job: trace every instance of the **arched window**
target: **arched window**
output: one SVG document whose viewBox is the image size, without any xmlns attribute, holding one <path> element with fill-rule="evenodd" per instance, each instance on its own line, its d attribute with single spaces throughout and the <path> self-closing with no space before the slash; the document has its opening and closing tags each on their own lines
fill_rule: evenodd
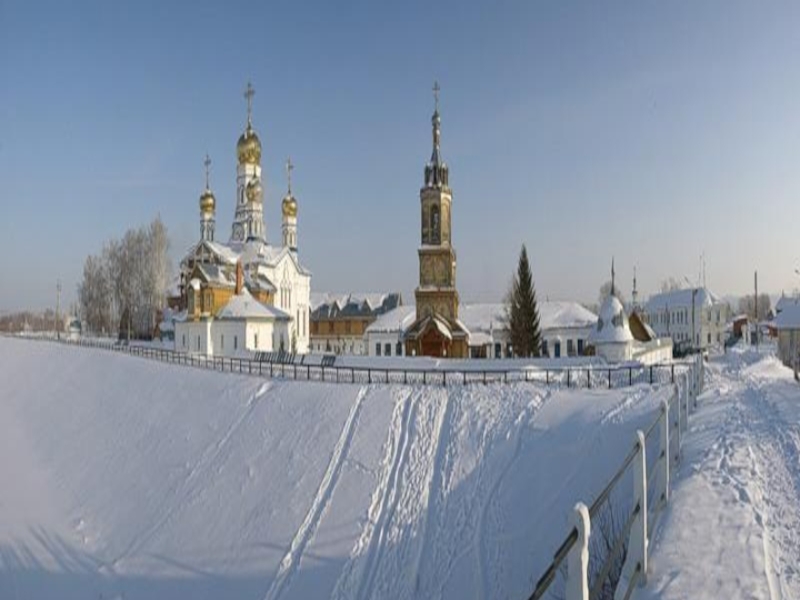
<svg viewBox="0 0 800 600">
<path fill-rule="evenodd" d="M 431 209 L 431 240 L 433 244 L 440 244 L 440 214 L 438 205 L 433 205 Z"/>
</svg>

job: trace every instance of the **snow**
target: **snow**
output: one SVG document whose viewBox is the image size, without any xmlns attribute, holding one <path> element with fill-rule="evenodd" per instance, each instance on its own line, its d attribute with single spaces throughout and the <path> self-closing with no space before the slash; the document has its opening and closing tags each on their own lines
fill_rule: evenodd
<svg viewBox="0 0 800 600">
<path fill-rule="evenodd" d="M 645 386 L 615 390 L 551 390 L 532 384 L 452 386 L 362 386 L 267 380 L 165 364 L 119 354 L 36 341 L 0 338 L 0 545 L 0 598 L 218 598 L 265 599 L 318 598 L 527 597 L 568 530 L 573 503 L 597 493 L 629 449 L 635 431 L 654 420 L 661 394 Z"/>
<path fill-rule="evenodd" d="M 706 391 L 699 397 L 699 410 L 691 417 L 689 433 L 684 440 L 684 456 L 669 503 L 655 536 L 648 585 L 634 598 L 667 600 L 674 599 L 759 598 L 782 599 L 800 598 L 800 411 L 800 386 L 793 380 L 791 371 L 780 364 L 771 354 L 764 355 L 738 346 L 708 366 Z"/>
<path fill-rule="evenodd" d="M 283 311 L 273 306 L 267 306 L 257 301 L 247 290 L 243 289 L 241 294 L 233 295 L 217 315 L 217 319 L 264 319 L 268 320 L 283 319 L 289 320 L 289 315 Z"/>
<path fill-rule="evenodd" d="M 591 330 L 589 337 L 590 343 L 598 344 L 609 343 L 629 343 L 633 341 L 633 337 L 630 328 L 629 323 L 622 305 L 618 298 L 614 294 L 609 294 L 605 299 L 601 307 L 596 326 Z"/>
</svg>

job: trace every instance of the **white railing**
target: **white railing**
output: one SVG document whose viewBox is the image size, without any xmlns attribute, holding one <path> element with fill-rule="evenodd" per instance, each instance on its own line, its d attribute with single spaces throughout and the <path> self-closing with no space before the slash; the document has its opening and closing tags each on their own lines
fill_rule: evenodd
<svg viewBox="0 0 800 600">
<path fill-rule="evenodd" d="M 613 567 L 622 555 L 623 561 L 614 592 L 615 600 L 628 600 L 635 588 L 647 580 L 649 537 L 659 516 L 669 501 L 670 475 L 680 462 L 683 433 L 687 430 L 689 411 L 697 406 L 697 398 L 704 382 L 704 363 L 699 355 L 693 361 L 690 368 L 676 380 L 669 398 L 663 400 L 656 419 L 645 431 L 637 431 L 631 450 L 603 490 L 589 507 L 580 501 L 574 508 L 573 527 L 554 555 L 554 559 L 538 582 L 530 600 L 537 600 L 544 597 L 560 572 L 564 571 L 564 600 L 588 600 L 598 598 L 608 582 Z M 608 548 L 604 556 L 591 556 L 591 524 L 604 507 L 613 510 L 610 499 L 612 493 L 627 473 L 633 481 L 632 495 L 628 496 L 631 508 L 626 513 L 624 523 L 611 539 L 604 540 Z M 658 437 L 657 458 L 648 467 L 647 450 L 649 441 Z M 592 579 L 590 560 L 600 561 Z M 647 499 L 652 498 L 651 506 Z"/>
</svg>

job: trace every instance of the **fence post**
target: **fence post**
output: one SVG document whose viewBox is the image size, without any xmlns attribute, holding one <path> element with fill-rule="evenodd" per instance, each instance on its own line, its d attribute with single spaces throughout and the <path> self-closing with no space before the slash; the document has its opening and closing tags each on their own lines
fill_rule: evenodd
<svg viewBox="0 0 800 600">
<path fill-rule="evenodd" d="M 565 600 L 589 600 L 588 570 L 589 556 L 588 544 L 591 530 L 589 511 L 585 504 L 580 502 L 575 505 L 573 517 L 575 526 L 578 533 L 578 538 L 567 558 L 567 574 L 565 588 Z"/>
<path fill-rule="evenodd" d="M 674 383 L 675 381 L 675 367 L 674 363 L 672 364 L 671 365 L 671 383 Z"/>
<path fill-rule="evenodd" d="M 669 416 L 669 407 L 670 403 L 668 399 L 663 399 L 662 403 L 660 419 L 663 419 L 663 424 L 660 428 L 660 455 L 659 460 L 661 464 L 657 490 L 660 490 L 659 501 L 659 508 L 667 504 L 669 499 L 670 455 L 670 450 L 669 433 L 670 429 Z"/>
<path fill-rule="evenodd" d="M 684 415 L 685 421 L 684 430 L 688 432 L 688 426 L 690 406 L 689 383 L 689 379 L 688 374 L 685 378 L 686 383 L 684 396 L 685 408 Z M 679 399 L 680 401 L 680 394 Z"/>
<path fill-rule="evenodd" d="M 615 600 L 624 598 L 633 580 L 638 577 L 639 582 L 644 583 L 646 579 L 647 567 L 647 484 L 645 438 L 641 430 L 636 432 L 638 452 L 632 464 L 633 471 L 634 499 L 634 510 L 638 510 L 631 526 L 627 555 L 622 570 L 620 580 L 615 592 Z"/>
<path fill-rule="evenodd" d="M 610 390 L 612 387 L 612 379 L 611 370 L 609 367 L 608 374 L 608 386 Z"/>
<path fill-rule="evenodd" d="M 650 365 L 649 372 L 650 370 L 650 384 L 652 385 L 654 381 L 653 365 Z"/>
<path fill-rule="evenodd" d="M 587 368 L 587 388 L 591 388 L 591 370 Z"/>
<path fill-rule="evenodd" d="M 443 373 L 443 386 L 445 386 L 445 388 L 447 384 L 446 381 L 446 370 L 443 370 L 442 375 Z"/>
<path fill-rule="evenodd" d="M 368 383 L 370 384 L 372 383 L 371 374 L 371 369 L 368 368 L 367 370 L 368 374 Z"/>
<path fill-rule="evenodd" d="M 676 431 L 676 448 L 674 458 L 674 462 L 676 466 L 680 460 L 681 446 L 681 403 L 679 397 L 676 403 L 677 417 L 674 424 Z"/>
<path fill-rule="evenodd" d="M 567 388 L 571 387 L 570 386 L 570 371 L 571 370 L 567 369 Z"/>
</svg>

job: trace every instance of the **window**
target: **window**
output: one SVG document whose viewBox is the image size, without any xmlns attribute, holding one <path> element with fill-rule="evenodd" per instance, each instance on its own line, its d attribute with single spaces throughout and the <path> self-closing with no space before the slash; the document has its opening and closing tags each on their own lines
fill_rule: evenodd
<svg viewBox="0 0 800 600">
<path fill-rule="evenodd" d="M 334 325 L 333 321 L 329 321 L 328 324 L 328 331 L 329 333 L 333 333 L 334 331 Z"/>
<path fill-rule="evenodd" d="M 236 350 L 238 349 L 238 337 L 236 336 L 234 336 L 234 340 L 233 349 Z"/>
<path fill-rule="evenodd" d="M 711 344 L 712 339 L 712 335 L 709 331 L 707 338 L 708 338 L 708 344 Z"/>
<path fill-rule="evenodd" d="M 568 356 L 573 356 L 575 355 L 574 344 L 574 340 L 572 339 L 568 339 L 567 342 L 567 352 Z"/>
<path fill-rule="evenodd" d="M 350 334 L 351 333 L 352 325 L 350 320 L 347 320 L 345 323 L 345 330 L 347 334 Z"/>
<path fill-rule="evenodd" d="M 431 240 L 432 244 L 440 244 L 440 220 L 439 207 L 435 204 L 431 209 Z"/>
<path fill-rule="evenodd" d="M 578 339 L 577 342 L 577 353 L 582 356 L 584 353 L 584 340 L 582 339 Z"/>
<path fill-rule="evenodd" d="M 200 350 L 201 340 L 200 336 L 198 334 L 197 339 L 197 348 L 198 352 Z"/>
<path fill-rule="evenodd" d="M 502 354 L 502 347 L 500 343 L 495 343 L 494 348 L 494 352 L 495 358 L 501 358 Z"/>
<path fill-rule="evenodd" d="M 381 347 L 380 343 L 376 343 L 375 348 L 376 356 L 381 356 Z"/>
<path fill-rule="evenodd" d="M 385 356 L 391 356 L 391 343 L 386 343 L 384 347 L 384 352 Z"/>
<path fill-rule="evenodd" d="M 185 348 L 186 346 L 186 337 L 184 333 L 182 336 L 182 347 Z"/>
<path fill-rule="evenodd" d="M 396 344 L 396 350 L 395 355 L 398 356 L 402 356 L 402 343 L 398 341 Z"/>
<path fill-rule="evenodd" d="M 556 358 L 560 358 L 561 354 L 561 345 L 560 341 L 556 341 L 554 344 L 554 357 Z"/>
<path fill-rule="evenodd" d="M 254 345 L 255 349 L 259 349 L 258 334 L 259 333 L 254 333 Z"/>
<path fill-rule="evenodd" d="M 542 340 L 541 352 L 543 356 L 548 356 L 548 342 L 546 339 Z"/>
<path fill-rule="evenodd" d="M 224 350 L 224 336 L 222 333 L 220 336 L 220 350 Z"/>
</svg>

